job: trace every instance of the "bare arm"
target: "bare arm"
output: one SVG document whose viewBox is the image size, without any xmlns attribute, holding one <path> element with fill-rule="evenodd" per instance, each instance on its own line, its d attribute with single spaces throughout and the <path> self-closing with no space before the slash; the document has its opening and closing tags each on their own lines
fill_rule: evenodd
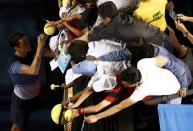
<svg viewBox="0 0 193 131">
<path fill-rule="evenodd" d="M 186 16 L 182 14 L 179 14 L 177 15 L 179 20 L 182 21 L 186 21 L 193 22 L 193 17 Z"/>
<path fill-rule="evenodd" d="M 72 97 L 70 98 L 70 102 L 72 102 L 72 103 L 76 101 L 81 95 L 83 92 L 84 91 L 81 91 L 77 93 Z M 61 104 L 64 106 L 67 106 L 69 103 L 69 101 L 67 100 L 63 100 Z"/>
<path fill-rule="evenodd" d="M 76 40 L 80 40 L 88 42 L 88 32 L 85 33 L 85 34 L 78 38 L 76 38 Z"/>
<path fill-rule="evenodd" d="M 66 86 L 65 83 L 61 85 L 63 86 L 61 87 L 64 87 L 64 89 L 67 89 L 74 86 L 76 84 L 81 83 L 81 82 L 89 79 L 89 77 L 85 75 L 83 75 L 77 78 L 68 84 Z"/>
<path fill-rule="evenodd" d="M 83 91 L 83 92 L 79 98 L 74 104 L 69 106 L 71 108 L 76 108 L 89 96 L 94 92 L 92 88 L 90 87 L 86 87 Z"/>
<path fill-rule="evenodd" d="M 30 66 L 26 65 L 22 67 L 21 72 L 22 74 L 37 75 L 39 72 L 41 61 L 43 51 L 45 43 L 47 37 L 43 34 L 40 34 L 38 37 L 38 44 L 35 56 L 33 60 L 31 65 Z"/>
<path fill-rule="evenodd" d="M 183 33 L 185 37 L 187 37 L 189 41 L 193 44 L 193 36 L 187 29 L 184 25 L 183 23 L 179 22 L 175 22 L 176 26 L 177 29 Z"/>
<path fill-rule="evenodd" d="M 107 110 L 96 115 L 92 115 L 85 118 L 85 120 L 89 123 L 93 123 L 99 120 L 100 119 L 110 116 L 128 107 L 136 103 L 136 102 L 133 101 L 129 98 L 128 98 L 124 100 L 118 104 L 108 109 Z"/>
<path fill-rule="evenodd" d="M 78 113 L 80 112 L 77 110 L 81 109 L 83 113 L 83 114 L 90 113 L 98 112 L 106 107 L 111 104 L 111 102 L 104 100 L 103 101 L 96 105 L 91 106 L 83 108 L 75 109 L 73 109 L 73 116 L 74 118 L 80 116 L 78 115 L 83 115 Z"/>
<path fill-rule="evenodd" d="M 84 112 L 87 113 L 92 113 L 101 111 L 103 109 L 111 104 L 111 102 L 105 100 L 101 101 L 99 104 L 91 106 L 90 106 L 83 108 Z"/>
<path fill-rule="evenodd" d="M 44 51 L 43 56 L 46 57 L 50 58 L 54 58 L 55 56 L 54 52 L 52 50 L 48 49 L 45 48 Z"/>
<path fill-rule="evenodd" d="M 81 15 L 79 14 L 71 14 L 64 18 L 66 21 L 71 21 L 75 19 L 80 19 L 81 17 Z"/>
<path fill-rule="evenodd" d="M 84 32 L 77 29 L 72 26 L 70 26 L 67 22 L 63 22 L 63 25 L 77 36 L 79 37 L 83 35 L 85 31 Z"/>
</svg>

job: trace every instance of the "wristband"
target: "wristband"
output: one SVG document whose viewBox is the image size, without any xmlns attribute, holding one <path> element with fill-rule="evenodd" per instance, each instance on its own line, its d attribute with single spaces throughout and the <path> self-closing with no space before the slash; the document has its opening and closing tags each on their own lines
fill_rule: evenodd
<svg viewBox="0 0 193 131">
<path fill-rule="evenodd" d="M 78 111 L 79 115 L 85 114 L 84 109 L 82 108 L 78 108 Z"/>
</svg>

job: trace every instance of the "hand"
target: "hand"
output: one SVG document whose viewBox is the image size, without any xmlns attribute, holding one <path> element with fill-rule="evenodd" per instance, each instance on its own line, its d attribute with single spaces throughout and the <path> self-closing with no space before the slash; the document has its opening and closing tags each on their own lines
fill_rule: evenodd
<svg viewBox="0 0 193 131">
<path fill-rule="evenodd" d="M 53 21 L 51 21 L 47 23 L 46 27 L 55 26 L 55 22 Z"/>
<path fill-rule="evenodd" d="M 75 102 L 75 104 L 68 105 L 68 107 L 73 109 L 78 107 L 79 105 L 78 106 Z"/>
<path fill-rule="evenodd" d="M 78 109 L 72 109 L 73 113 L 72 112 L 72 117 L 73 119 L 79 116 Z"/>
<path fill-rule="evenodd" d="M 69 102 L 67 100 L 63 100 L 61 104 L 64 106 L 68 106 Z"/>
<path fill-rule="evenodd" d="M 61 30 L 65 28 L 66 27 L 62 24 L 58 24 L 57 27 L 60 31 Z"/>
<path fill-rule="evenodd" d="M 179 20 L 178 22 L 175 21 L 176 28 L 183 33 L 187 32 L 187 30 L 183 23 L 182 24 Z"/>
<path fill-rule="evenodd" d="M 88 60 L 92 61 L 96 60 L 96 57 L 94 56 L 89 55 L 85 58 Z"/>
<path fill-rule="evenodd" d="M 64 83 L 62 83 L 61 86 L 63 89 L 68 89 L 66 84 Z"/>
<path fill-rule="evenodd" d="M 63 13 L 62 16 L 63 21 L 64 20 L 68 20 L 68 16 L 69 17 L 72 15 L 69 13 Z"/>
<path fill-rule="evenodd" d="M 97 59 L 93 60 L 93 64 L 94 63 L 98 65 L 100 61 L 100 58 L 95 58 Z"/>
<path fill-rule="evenodd" d="M 96 115 L 91 115 L 85 118 L 86 123 L 87 122 L 90 123 L 94 123 L 98 121 L 98 119 Z"/>
<path fill-rule="evenodd" d="M 43 33 L 41 33 L 37 38 L 38 46 L 42 48 L 43 48 L 46 42 L 47 37 L 48 36 Z"/>
<path fill-rule="evenodd" d="M 187 88 L 180 88 L 179 92 L 178 92 L 181 97 L 186 97 L 187 93 Z"/>
<path fill-rule="evenodd" d="M 183 21 L 188 21 L 188 17 L 182 14 L 177 14 L 178 20 Z"/>
<path fill-rule="evenodd" d="M 71 87 L 71 84 L 67 84 L 67 86 L 64 82 L 62 85 L 61 83 L 61 87 L 64 89 L 67 89 Z"/>
</svg>

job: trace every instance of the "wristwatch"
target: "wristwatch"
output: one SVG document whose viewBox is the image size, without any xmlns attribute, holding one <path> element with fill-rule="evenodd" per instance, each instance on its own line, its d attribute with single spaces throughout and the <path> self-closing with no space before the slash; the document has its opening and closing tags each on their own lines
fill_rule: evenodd
<svg viewBox="0 0 193 131">
<path fill-rule="evenodd" d="M 187 36 L 189 33 L 189 31 L 187 31 L 183 33 L 183 36 L 186 37 L 187 37 Z"/>
</svg>

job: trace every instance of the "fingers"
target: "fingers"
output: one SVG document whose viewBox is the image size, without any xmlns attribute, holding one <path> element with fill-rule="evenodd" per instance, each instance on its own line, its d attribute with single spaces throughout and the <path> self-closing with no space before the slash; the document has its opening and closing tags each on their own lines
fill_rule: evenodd
<svg viewBox="0 0 193 131">
<path fill-rule="evenodd" d="M 72 104 L 69 104 L 68 107 L 74 109 L 72 108 L 76 108 L 78 107 L 74 104 L 70 105 Z"/>
<path fill-rule="evenodd" d="M 183 89 L 183 88 L 179 90 L 179 95 L 182 97 L 186 97 L 187 93 L 187 89 Z"/>
<path fill-rule="evenodd" d="M 185 15 L 181 14 L 177 14 L 178 17 L 183 17 Z"/>
<path fill-rule="evenodd" d="M 43 33 L 42 33 L 36 38 L 41 39 L 46 39 L 47 37 L 47 35 Z"/>
<path fill-rule="evenodd" d="M 98 120 L 95 115 L 91 115 L 87 117 L 84 119 L 87 123 L 94 123 L 98 121 Z"/>
</svg>

